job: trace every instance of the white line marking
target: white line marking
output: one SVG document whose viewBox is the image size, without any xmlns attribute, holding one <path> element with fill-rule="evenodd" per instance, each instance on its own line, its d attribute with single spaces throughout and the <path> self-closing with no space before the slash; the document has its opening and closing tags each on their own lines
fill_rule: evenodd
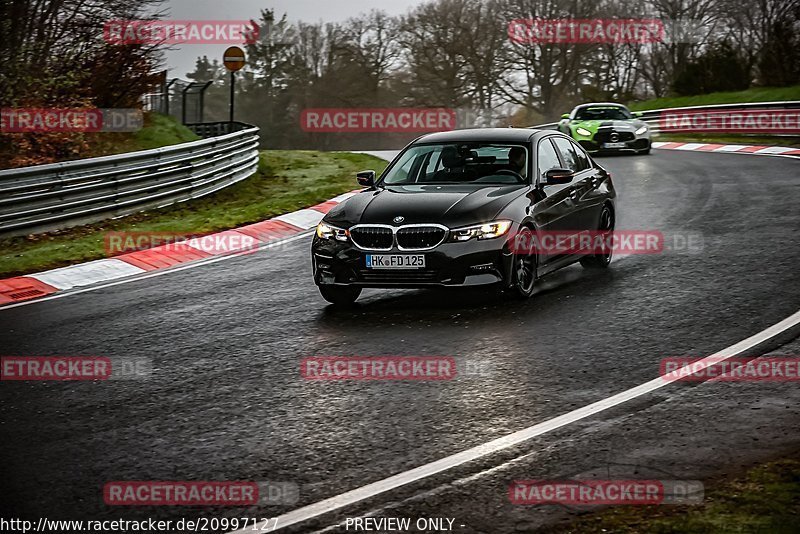
<svg viewBox="0 0 800 534">
<path fill-rule="evenodd" d="M 84 263 L 27 275 L 27 277 L 36 279 L 60 290 L 67 290 L 77 287 L 91 285 L 97 283 L 145 273 L 144 269 L 117 259 L 101 259 Z"/>
<path fill-rule="evenodd" d="M 547 433 L 664 387 L 679 379 L 676 373 L 673 378 L 659 377 L 607 398 L 511 434 L 407 471 L 301 508 L 272 519 L 274 527 L 272 531 L 284 528 L 305 521 L 450 469 L 468 462 L 517 445 L 533 438 Z M 791 316 L 768 328 L 697 362 L 698 372 L 712 364 L 721 362 L 744 352 L 800 324 L 800 310 Z M 251 530 L 244 529 L 235 531 L 229 534 L 247 534 Z"/>
<path fill-rule="evenodd" d="M 22 306 L 36 304 L 47 301 L 62 298 L 106 288 L 156 277 L 206 265 L 241 257 L 245 255 L 253 254 L 252 250 L 247 252 L 215 257 L 186 264 L 178 267 L 162 270 L 152 271 L 147 274 L 124 279 L 79 290 L 58 293 L 37 299 L 0 306 L 0 312 L 10 309 Z M 313 231 L 308 231 L 282 240 L 269 242 L 258 247 L 258 250 L 266 249 L 292 242 L 313 235 Z"/>
<path fill-rule="evenodd" d="M 696 150 L 704 146 L 708 143 L 687 143 L 675 148 L 677 150 Z"/>
<path fill-rule="evenodd" d="M 724 145 L 717 148 L 713 152 L 735 152 L 745 148 L 749 148 L 749 145 Z"/>
<path fill-rule="evenodd" d="M 282 221 L 304 229 L 309 229 L 313 227 L 316 227 L 325 215 L 318 211 L 311 209 L 302 209 L 297 211 L 275 217 L 274 220 Z"/>
<path fill-rule="evenodd" d="M 784 147 L 770 146 L 772 147 L 767 147 L 759 150 L 754 153 L 759 154 L 780 154 L 792 151 L 797 149 L 789 147 Z"/>
</svg>

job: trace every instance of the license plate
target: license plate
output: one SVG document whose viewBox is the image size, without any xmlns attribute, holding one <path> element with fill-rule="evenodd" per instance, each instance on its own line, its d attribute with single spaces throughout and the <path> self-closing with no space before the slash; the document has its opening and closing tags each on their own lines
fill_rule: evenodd
<svg viewBox="0 0 800 534">
<path fill-rule="evenodd" d="M 366 267 L 372 269 L 416 269 L 425 267 L 425 255 L 421 254 L 415 255 L 402 255 L 398 254 L 386 255 L 367 254 L 366 257 Z"/>
<path fill-rule="evenodd" d="M 603 144 L 604 148 L 623 148 L 626 146 L 624 142 L 608 142 L 610 143 L 605 143 Z"/>
</svg>

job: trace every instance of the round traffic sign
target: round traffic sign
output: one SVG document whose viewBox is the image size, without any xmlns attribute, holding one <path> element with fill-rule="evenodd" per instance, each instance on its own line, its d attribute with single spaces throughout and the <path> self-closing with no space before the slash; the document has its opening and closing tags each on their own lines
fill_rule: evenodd
<svg viewBox="0 0 800 534">
<path fill-rule="evenodd" d="M 225 51 L 223 57 L 223 63 L 228 70 L 234 72 L 240 70 L 245 64 L 245 56 L 244 52 L 240 47 L 232 46 Z"/>
</svg>

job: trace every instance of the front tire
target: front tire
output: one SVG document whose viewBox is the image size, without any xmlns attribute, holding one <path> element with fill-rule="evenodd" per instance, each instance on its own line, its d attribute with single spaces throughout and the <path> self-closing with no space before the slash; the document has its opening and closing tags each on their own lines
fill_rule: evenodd
<svg viewBox="0 0 800 534">
<path fill-rule="evenodd" d="M 591 269 L 603 269 L 608 267 L 611 261 L 612 255 L 612 250 L 608 249 L 598 254 L 588 255 L 582 258 L 580 262 L 583 267 Z M 608 243 L 614 230 L 614 214 L 610 207 L 606 204 L 601 213 L 597 233 L 603 236 L 604 242 Z"/>
<path fill-rule="evenodd" d="M 533 294 L 537 275 L 538 257 L 535 252 L 521 250 L 523 251 L 514 251 L 512 262 L 511 284 L 510 291 L 515 298 L 522 299 L 529 299 Z M 527 227 L 521 228 L 517 237 L 517 243 L 533 243 L 534 235 L 533 230 Z"/>
<path fill-rule="evenodd" d="M 318 286 L 321 296 L 328 302 L 337 306 L 346 307 L 351 306 L 357 299 L 363 290 L 360 287 L 344 286 L 320 285 Z"/>
</svg>

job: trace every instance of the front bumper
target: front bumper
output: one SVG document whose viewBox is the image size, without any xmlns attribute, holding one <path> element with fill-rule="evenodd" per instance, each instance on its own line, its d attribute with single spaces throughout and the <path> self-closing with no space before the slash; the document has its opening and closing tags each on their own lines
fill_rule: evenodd
<svg viewBox="0 0 800 534">
<path fill-rule="evenodd" d="M 651 143 L 650 139 L 646 137 L 640 137 L 630 140 L 622 141 L 625 145 L 624 147 L 616 148 L 607 148 L 602 145 L 607 141 L 598 141 L 594 137 L 591 139 L 579 139 L 578 142 L 584 149 L 591 153 L 600 153 L 627 151 L 639 151 L 649 149 Z"/>
<path fill-rule="evenodd" d="M 504 283 L 509 280 L 512 263 L 506 237 L 482 240 L 474 239 L 466 242 L 444 243 L 431 250 L 416 252 L 394 250 L 377 252 L 365 251 L 357 248 L 350 242 L 321 239 L 315 236 L 312 245 L 312 255 L 314 280 L 317 285 L 336 285 L 379 288 L 445 287 L 450 286 L 477 286 Z M 416 269 L 367 269 L 366 254 L 425 254 L 426 268 Z"/>
</svg>

